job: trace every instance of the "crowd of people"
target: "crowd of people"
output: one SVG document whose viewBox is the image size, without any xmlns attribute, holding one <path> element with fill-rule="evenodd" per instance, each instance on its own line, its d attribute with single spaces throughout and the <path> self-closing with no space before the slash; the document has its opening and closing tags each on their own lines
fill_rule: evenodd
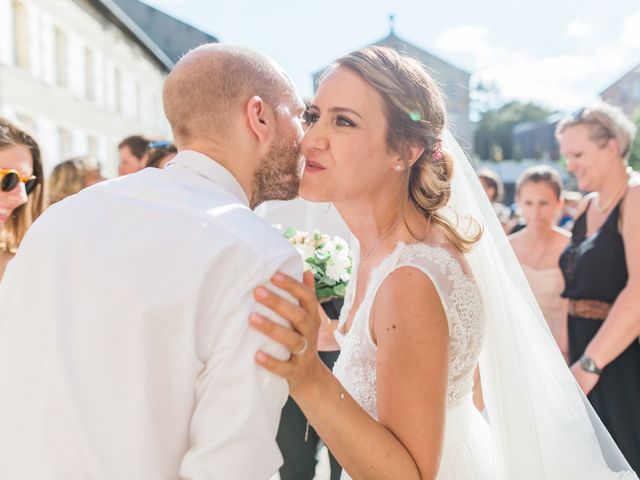
<svg viewBox="0 0 640 480">
<path fill-rule="evenodd" d="M 640 281 L 640 219 L 634 210 L 640 203 L 640 178 L 626 163 L 636 127 L 618 108 L 604 103 L 591 104 L 560 122 L 555 133 L 569 172 L 575 176 L 580 192 L 565 192 L 560 174 L 549 166 L 528 167 L 516 181 L 514 211 L 501 203 L 503 185 L 495 173 L 486 169 L 476 172 L 513 249 L 558 349 L 577 382 L 631 467 L 640 472 L 640 309 L 636 298 Z M 422 252 L 408 248 L 413 237 L 451 246 L 444 253 L 455 274 L 469 275 L 462 254 L 473 250 L 481 234 L 461 235 L 440 211 L 449 202 L 452 164 L 439 139 L 445 126 L 444 108 L 428 75 L 409 61 L 384 50 L 355 54 L 340 60 L 306 113 L 307 133 L 301 149 L 312 165 L 300 192 L 313 200 L 340 202 L 353 227 L 365 238 L 360 275 L 375 278 L 377 265 L 385 260 L 380 243 L 388 237 L 406 247 L 405 255 L 423 271 L 433 268 Z M 51 205 L 104 180 L 99 162 L 88 156 L 71 158 L 58 164 L 46 179 L 40 149 L 35 138 L 14 122 L 0 118 L 0 279 L 32 223 Z M 280 373 L 264 359 L 264 366 L 287 378 L 298 403 L 297 417 L 307 416 L 347 469 L 366 475 L 367 464 L 357 459 L 337 432 L 349 436 L 345 428 L 323 417 L 336 406 L 353 415 L 342 420 L 363 429 L 398 458 L 397 465 L 405 471 L 433 468 L 433 458 L 417 451 L 424 439 L 411 436 L 412 426 L 402 414 L 380 410 L 369 396 L 361 406 L 376 420 L 378 415 L 405 434 L 405 446 L 362 416 L 357 404 L 348 399 L 338 381 L 319 372 L 315 378 L 325 386 L 321 400 L 319 391 L 297 385 L 296 372 L 316 372 L 305 350 L 318 339 L 303 333 L 304 349 L 293 354 L 288 374 Z M 397 174 L 394 185 L 385 179 L 392 171 L 368 169 L 367 175 L 382 188 L 375 191 L 355 190 L 343 178 L 365 174 L 356 170 L 366 152 L 339 165 L 345 175 L 337 175 L 329 188 L 312 175 L 322 167 L 321 155 L 331 144 L 328 137 L 338 145 L 342 137 L 331 132 L 332 124 L 322 119 L 324 104 L 331 105 L 343 89 L 351 92 L 350 99 L 357 103 L 360 92 L 382 98 L 380 104 L 363 102 L 357 107 L 388 121 L 393 135 L 385 136 L 382 125 L 367 126 L 370 136 L 360 149 L 403 152 L 390 168 Z M 172 141 L 156 140 L 134 134 L 118 144 L 119 175 L 131 175 L 149 166 L 161 169 L 179 153 Z M 388 205 L 409 185 L 409 194 L 396 222 L 396 212 L 377 211 L 386 226 L 379 241 L 363 223 L 364 207 L 373 205 L 363 193 L 384 195 Z M 402 119 L 409 102 L 378 87 L 385 72 L 378 59 L 403 67 L 384 81 L 405 92 L 417 77 L 422 83 L 413 90 L 415 104 L 430 103 L 419 121 Z M 400 290 L 413 289 L 422 281 L 389 273 L 397 284 L 390 290 L 381 292 L 390 302 L 376 321 L 379 344 L 396 341 L 388 334 L 397 327 L 381 315 L 401 310 L 391 297 Z M 354 286 L 346 300 L 348 308 L 370 300 L 367 291 Z M 302 479 L 291 467 L 297 456 L 284 454 L 283 480 Z M 446 326 L 445 310 L 425 300 L 412 306 L 430 309 L 435 323 L 441 315 Z M 459 454 L 445 449 L 444 465 L 460 473 Z M 478 357 L 465 356 L 464 384 L 473 376 Z M 346 385 L 356 381 L 340 359 L 337 368 L 338 378 Z M 395 371 L 382 369 L 385 381 L 394 386 Z M 344 317 L 352 325 L 358 325 L 358 308 Z M 397 351 L 380 349 L 392 366 Z M 446 362 L 427 366 L 431 372 L 446 371 Z M 283 283 L 277 285 L 297 297 L 296 286 Z M 445 410 L 445 402 L 434 397 L 432 408 Z M 336 330 L 337 338 L 349 345 L 346 331 Z M 445 380 L 435 386 L 450 399 Z M 434 323 L 430 326 L 445 338 L 447 334 Z M 345 125 L 357 122 L 344 117 L 337 120 Z M 364 442 L 361 453 L 376 446 Z M 385 405 L 396 392 L 386 391 Z M 285 308 L 280 314 L 294 323 Z M 264 329 L 265 319 L 252 326 Z M 430 294 L 436 295 L 431 284 L 425 284 Z M 258 137 L 262 127 L 257 122 L 255 128 Z M 419 137 L 422 147 L 412 143 Z M 465 317 L 463 308 L 456 315 Z"/>
<path fill-rule="evenodd" d="M 16 253 L 21 241 L 29 227 L 47 207 L 85 188 L 105 180 L 100 162 L 90 156 L 82 156 L 70 158 L 57 164 L 46 179 L 41 151 L 35 137 L 16 122 L 0 117 L 0 281 L 8 262 Z M 176 155 L 177 150 L 171 141 L 159 140 L 152 140 L 141 135 L 133 135 L 122 140 L 118 146 L 119 162 L 118 170 L 119 176 L 134 173 L 147 167 L 162 168 Z"/>
</svg>

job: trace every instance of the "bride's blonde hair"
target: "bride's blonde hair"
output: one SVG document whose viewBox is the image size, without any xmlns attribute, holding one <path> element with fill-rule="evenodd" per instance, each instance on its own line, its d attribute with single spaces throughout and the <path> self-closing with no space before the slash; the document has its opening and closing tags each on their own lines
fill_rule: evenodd
<svg viewBox="0 0 640 480">
<path fill-rule="evenodd" d="M 453 159 L 441 146 L 441 136 L 446 123 L 446 112 L 442 93 L 432 78 L 417 60 L 400 54 L 391 48 L 375 46 L 359 50 L 339 59 L 334 63 L 333 68 L 344 67 L 356 73 L 377 90 L 383 99 L 388 126 L 386 142 L 391 151 L 400 152 L 412 145 L 424 147 L 424 151 L 410 169 L 408 175 L 408 196 L 412 202 L 450 242 L 463 252 L 469 251 L 483 234 L 476 221 L 472 222 L 472 231 L 462 233 L 457 225 L 448 219 L 440 210 L 448 204 L 451 194 L 451 181 L 453 173 Z"/>
</svg>

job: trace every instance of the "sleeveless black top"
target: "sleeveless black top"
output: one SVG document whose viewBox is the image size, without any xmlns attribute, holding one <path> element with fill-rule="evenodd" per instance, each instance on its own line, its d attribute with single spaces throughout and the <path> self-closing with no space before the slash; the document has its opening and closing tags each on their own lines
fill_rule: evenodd
<svg viewBox="0 0 640 480">
<path fill-rule="evenodd" d="M 612 304 L 628 282 L 628 275 L 623 238 L 618 229 L 621 200 L 611 212 L 600 229 L 588 237 L 586 235 L 586 216 L 590 203 L 574 224 L 572 240 L 565 250 L 561 255 L 559 263 L 565 280 L 565 288 L 561 296 L 567 298 L 577 300 L 583 299 L 596 300 Z"/>
</svg>

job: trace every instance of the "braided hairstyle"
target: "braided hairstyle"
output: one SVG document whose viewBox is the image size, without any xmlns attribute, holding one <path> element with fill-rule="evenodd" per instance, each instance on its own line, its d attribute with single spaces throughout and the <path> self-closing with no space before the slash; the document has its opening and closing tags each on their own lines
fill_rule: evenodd
<svg viewBox="0 0 640 480">
<path fill-rule="evenodd" d="M 333 68 L 342 67 L 350 69 L 375 88 L 382 97 L 388 126 L 386 142 L 392 151 L 401 152 L 411 146 L 424 146 L 423 152 L 408 171 L 408 198 L 452 244 L 462 252 L 468 252 L 480 238 L 482 233 L 476 221 L 472 222 L 475 231 L 471 233 L 461 233 L 457 225 L 448 219 L 440 210 L 448 204 L 451 193 L 451 183 L 453 172 L 453 159 L 441 146 L 441 136 L 446 123 L 446 113 L 443 95 L 433 79 L 418 61 L 387 47 L 374 46 L 359 50 L 339 59 L 334 63 Z"/>
</svg>

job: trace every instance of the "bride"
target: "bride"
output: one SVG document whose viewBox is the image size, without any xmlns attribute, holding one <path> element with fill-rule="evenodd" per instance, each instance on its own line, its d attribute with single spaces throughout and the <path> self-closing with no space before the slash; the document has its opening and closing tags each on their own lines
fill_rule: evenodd
<svg viewBox="0 0 640 480">
<path fill-rule="evenodd" d="M 300 193 L 306 199 L 333 203 L 358 241 L 359 253 L 339 321 L 322 318 L 314 294 L 312 275 L 307 274 L 304 285 L 277 273 L 273 283 L 300 301 L 293 303 L 271 291 L 258 287 L 255 299 L 291 322 L 291 331 L 254 312 L 251 325 L 284 345 L 293 353 L 289 361 L 279 361 L 260 351 L 256 362 L 289 381 L 290 393 L 344 469 L 343 479 L 436 479 L 440 480 L 507 479 L 637 479 L 582 395 L 553 340 L 503 232 L 465 156 L 446 130 L 445 103 L 434 81 L 416 61 L 383 47 L 370 47 L 338 60 L 323 80 L 305 116 L 307 127 L 303 145 L 306 162 Z M 331 332 L 342 350 L 332 374 L 317 356 L 318 344 L 329 344 Z M 473 374 L 479 363 L 489 422 L 475 408 L 472 401 Z"/>
</svg>

